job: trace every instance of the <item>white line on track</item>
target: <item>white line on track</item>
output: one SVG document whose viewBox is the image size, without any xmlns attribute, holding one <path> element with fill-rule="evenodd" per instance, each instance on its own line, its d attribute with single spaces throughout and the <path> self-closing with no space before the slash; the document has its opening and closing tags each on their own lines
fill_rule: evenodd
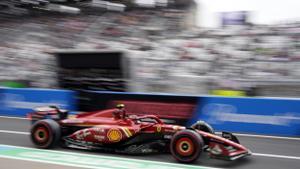
<svg viewBox="0 0 300 169">
<path fill-rule="evenodd" d="M 246 134 L 234 133 L 234 135 L 248 137 L 264 138 L 277 139 L 293 140 L 300 140 L 300 138 L 296 137 L 287 137 L 273 136 L 262 135 L 258 135 Z"/>
<path fill-rule="evenodd" d="M 300 157 L 294 156 L 279 155 L 272 154 L 268 154 L 256 153 L 252 153 L 252 155 L 257 156 L 267 157 L 278 158 L 291 159 L 300 160 Z"/>
<path fill-rule="evenodd" d="M 28 135 L 31 133 L 27 132 L 16 131 L 6 130 L 0 130 L 0 133 L 6 133 L 11 134 L 15 134 Z"/>
<path fill-rule="evenodd" d="M 232 133 L 237 136 L 248 137 L 263 138 L 276 139 L 291 140 L 299 140 L 300 142 L 300 138 L 298 137 L 286 137 L 276 136 L 260 135 L 248 134 L 236 133 Z M 216 132 L 216 134 L 220 134 L 223 132 Z"/>
<path fill-rule="evenodd" d="M 28 118 L 20 117 L 6 116 L 0 116 L 0 118 L 12 119 L 25 120 L 30 120 Z"/>
</svg>

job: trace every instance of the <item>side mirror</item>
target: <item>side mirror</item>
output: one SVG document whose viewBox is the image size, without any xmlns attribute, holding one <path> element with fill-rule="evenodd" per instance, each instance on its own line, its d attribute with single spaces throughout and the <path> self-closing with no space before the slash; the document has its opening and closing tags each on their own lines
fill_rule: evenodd
<svg viewBox="0 0 300 169">
<path fill-rule="evenodd" d="M 226 132 L 222 132 L 222 137 L 234 142 L 240 144 L 240 143 L 236 136 L 235 137 L 232 133 Z"/>
</svg>

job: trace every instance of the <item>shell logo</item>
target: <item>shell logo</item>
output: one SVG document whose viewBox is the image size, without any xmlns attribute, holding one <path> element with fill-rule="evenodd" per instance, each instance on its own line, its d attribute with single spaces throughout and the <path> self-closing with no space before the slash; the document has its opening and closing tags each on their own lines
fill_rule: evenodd
<svg viewBox="0 0 300 169">
<path fill-rule="evenodd" d="M 122 133 L 118 130 L 120 129 L 110 129 L 107 134 L 107 136 L 109 140 L 109 141 L 114 142 L 119 142 L 121 140 L 122 136 Z"/>
</svg>

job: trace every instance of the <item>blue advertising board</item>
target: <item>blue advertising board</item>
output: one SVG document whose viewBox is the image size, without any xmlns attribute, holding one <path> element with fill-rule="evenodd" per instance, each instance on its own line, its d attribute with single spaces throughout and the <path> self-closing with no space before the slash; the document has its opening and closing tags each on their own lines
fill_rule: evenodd
<svg viewBox="0 0 300 169">
<path fill-rule="evenodd" d="M 23 89 L 1 88 L 0 91 L 0 115 L 15 116 L 25 117 L 27 113 L 31 112 L 34 108 L 44 106 L 52 105 L 56 105 L 64 109 L 75 110 L 76 108 L 75 92 L 71 91 L 63 90 L 41 89 L 33 89 L 29 88 Z"/>
<path fill-rule="evenodd" d="M 198 105 L 193 118 L 189 121 L 189 125 L 192 124 L 198 120 L 204 120 L 210 124 L 218 131 L 226 131 L 244 133 L 248 133 L 272 135 L 293 136 L 300 136 L 300 99 L 254 98 L 237 98 L 215 97 L 211 97 L 200 97 L 198 101 Z"/>
</svg>

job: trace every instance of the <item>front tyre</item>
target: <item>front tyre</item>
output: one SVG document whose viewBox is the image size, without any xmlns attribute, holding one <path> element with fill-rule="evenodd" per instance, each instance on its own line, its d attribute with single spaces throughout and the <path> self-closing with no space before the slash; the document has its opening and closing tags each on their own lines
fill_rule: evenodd
<svg viewBox="0 0 300 169">
<path fill-rule="evenodd" d="M 214 130 L 211 125 L 210 125 L 204 121 L 197 121 L 196 123 L 191 126 L 191 128 L 203 131 L 208 133 L 213 134 L 215 133 Z"/>
<path fill-rule="evenodd" d="M 201 155 L 204 144 L 202 137 L 196 132 L 192 130 L 183 130 L 178 132 L 172 137 L 170 146 L 170 150 L 173 157 L 178 161 L 184 163 L 191 163 L 198 159 L 199 156 Z"/>
<path fill-rule="evenodd" d="M 34 123 L 31 129 L 30 133 L 31 135 L 30 136 L 32 141 L 35 145 L 36 147 L 45 149 L 53 147 L 57 145 L 60 139 L 61 133 L 60 127 L 58 123 L 53 120 L 49 119 L 44 119 L 46 120 L 41 120 Z"/>
</svg>

